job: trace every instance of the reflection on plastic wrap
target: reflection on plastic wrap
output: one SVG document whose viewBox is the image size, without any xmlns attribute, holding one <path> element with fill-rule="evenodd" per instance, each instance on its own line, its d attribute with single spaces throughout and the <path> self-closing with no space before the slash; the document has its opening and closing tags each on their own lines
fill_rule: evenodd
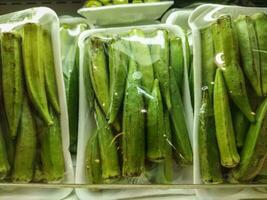
<svg viewBox="0 0 267 200">
<path fill-rule="evenodd" d="M 86 158 L 86 172 L 89 183 L 124 183 L 137 184 L 154 183 L 163 184 L 174 183 L 179 174 L 179 167 L 192 165 L 193 155 L 185 118 L 185 113 L 181 93 L 183 81 L 184 68 L 183 55 L 181 38 L 164 29 L 145 31 L 141 29 L 134 29 L 120 34 L 96 34 L 85 40 L 84 77 L 89 106 L 95 117 L 96 125 L 87 143 Z M 170 42 L 173 47 L 169 48 Z"/>
</svg>

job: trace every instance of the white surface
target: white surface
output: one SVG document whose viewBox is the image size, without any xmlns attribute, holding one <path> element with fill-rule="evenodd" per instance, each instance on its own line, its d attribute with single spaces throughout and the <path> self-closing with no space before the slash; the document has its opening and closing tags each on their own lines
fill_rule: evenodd
<svg viewBox="0 0 267 200">
<path fill-rule="evenodd" d="M 32 22 L 41 24 L 44 28 L 50 31 L 52 36 L 53 48 L 55 67 L 59 97 L 61 113 L 60 121 L 61 123 L 61 130 L 63 149 L 64 156 L 65 162 L 65 176 L 63 182 L 69 183 L 73 183 L 74 177 L 72 163 L 70 154 L 68 149 L 69 145 L 69 139 L 68 118 L 66 101 L 62 69 L 60 57 L 59 30 L 59 22 L 58 18 L 56 14 L 53 10 L 43 7 L 35 8 L 0 16 L 0 32 L 6 31 L 10 31 L 19 27 L 28 22 Z M 11 200 L 17 199 L 38 200 L 45 200 L 49 195 L 49 199 L 61 199 L 68 195 L 73 189 L 22 189 L 10 188 L 5 190 L 4 189 L 0 191 L 0 199 Z"/>
<path fill-rule="evenodd" d="M 201 94 L 201 41 L 200 34 L 199 30 L 209 25 L 216 20 L 218 16 L 227 14 L 232 16 L 234 18 L 241 14 L 246 15 L 250 15 L 256 12 L 267 12 L 267 8 L 252 8 L 248 7 L 228 6 L 210 4 L 206 4 L 198 7 L 192 14 L 189 19 L 189 23 L 193 33 L 193 50 L 194 58 L 193 62 L 194 68 L 194 82 L 195 102 L 194 109 L 195 113 L 194 124 L 194 145 L 193 149 L 194 153 L 194 183 L 201 184 L 201 179 L 199 169 L 198 146 L 198 127 L 199 113 Z M 222 199 L 228 199 L 253 198 L 251 199 L 260 198 L 266 198 L 267 194 L 261 193 L 255 190 L 249 189 L 243 189 L 245 190 L 237 189 L 228 190 L 216 189 L 210 189 L 208 190 L 197 190 L 197 195 L 204 200 Z"/>
<path fill-rule="evenodd" d="M 163 13 L 173 4 L 173 1 L 165 1 L 161 2 L 149 3 L 131 4 L 113 5 L 107 6 L 87 8 L 82 8 L 78 10 L 78 13 L 87 18 L 89 23 L 94 24 L 100 26 L 106 25 L 117 24 L 133 23 L 143 21 L 154 21 L 160 18 Z"/>
<path fill-rule="evenodd" d="M 126 32 L 135 27 L 133 26 L 131 27 L 116 28 L 102 29 L 97 29 L 86 31 L 81 34 L 79 39 L 80 57 L 80 92 L 79 113 L 79 117 L 78 150 L 76 168 L 76 183 L 87 183 L 86 179 L 84 167 L 85 163 L 85 150 L 88 139 L 91 133 L 90 131 L 92 125 L 90 121 L 91 118 L 88 111 L 88 103 L 86 99 L 85 92 L 83 72 L 84 48 L 84 43 L 85 39 L 97 33 L 121 33 Z M 108 190 L 100 192 L 93 192 L 89 190 L 85 189 L 76 189 L 76 192 L 79 198 L 84 200 L 93 199 L 91 200 L 100 199 L 112 199 L 129 198 L 150 196 L 153 194 L 154 196 L 158 195 L 177 194 L 192 194 L 195 192 L 191 190 L 176 189 L 164 190 Z M 187 76 L 183 76 L 185 77 L 184 92 L 184 97 L 183 101 L 185 106 L 186 120 L 190 135 L 191 143 L 192 141 L 192 137 L 193 117 Z M 186 53 L 184 31 L 180 27 L 169 25 L 162 24 L 158 25 L 140 26 L 138 28 L 145 30 L 166 29 L 173 34 L 181 37 L 183 42 L 184 49 L 184 53 L 185 65 L 186 63 Z M 181 184 L 192 183 L 192 167 L 184 168 L 184 172 L 179 169 L 176 174 L 180 175 L 175 182 Z M 187 74 L 187 66 L 185 66 L 184 74 Z"/>
</svg>

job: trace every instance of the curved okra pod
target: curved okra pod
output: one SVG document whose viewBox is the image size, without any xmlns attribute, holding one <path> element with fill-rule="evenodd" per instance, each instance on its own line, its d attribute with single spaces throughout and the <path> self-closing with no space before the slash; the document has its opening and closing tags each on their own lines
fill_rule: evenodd
<svg viewBox="0 0 267 200">
<path fill-rule="evenodd" d="M 138 75 L 137 66 L 136 62 L 131 58 L 129 62 L 129 67 L 126 87 L 124 100 L 123 115 L 123 123 L 122 146 L 123 162 L 122 171 L 122 175 L 127 177 L 132 176 L 138 176 L 144 172 L 145 168 L 145 135 L 144 128 L 145 124 L 144 107 L 144 102 L 140 87 L 140 78 Z"/>
<path fill-rule="evenodd" d="M 45 74 L 45 86 L 49 104 L 50 102 L 54 109 L 57 113 L 60 113 L 60 108 L 58 96 L 58 91 L 56 78 L 55 69 L 54 59 L 52 43 L 51 38 L 51 36 L 49 32 L 45 30 L 42 30 L 42 61 L 43 67 Z"/>
<path fill-rule="evenodd" d="M 258 107 L 256 115 L 256 123 L 252 123 L 248 131 L 247 135 L 241 154 L 241 159 L 240 163 L 237 168 L 233 169 L 230 173 L 230 180 L 233 180 L 241 182 L 245 182 L 252 181 L 261 170 L 265 160 L 267 156 L 267 119 L 266 115 L 267 111 L 267 99 L 265 99 L 263 103 Z"/>
<path fill-rule="evenodd" d="M 223 75 L 221 69 L 217 69 L 216 72 L 214 91 L 214 110 L 216 130 L 216 136 L 220 153 L 221 161 L 221 165 L 228 168 L 232 168 L 239 164 L 240 158 L 237 149 L 236 145 L 234 129 L 233 127 L 231 114 L 228 96 L 225 84 Z"/>
<path fill-rule="evenodd" d="M 23 102 L 23 94 L 24 88 L 23 77 L 23 73 L 21 45 L 21 40 L 20 36 L 14 33 L 8 32 L 3 32 L 1 38 L 1 49 L 2 71 L 2 91 L 4 107 L 8 123 L 9 133 L 12 138 L 16 137 L 20 120 Z"/>
<path fill-rule="evenodd" d="M 45 86 L 45 76 L 44 67 L 41 60 L 42 56 L 42 50 L 41 45 L 42 33 L 41 28 L 39 25 L 32 23 L 28 23 L 23 25 L 22 32 L 22 49 L 23 57 L 24 71 L 26 82 L 27 90 L 28 94 L 33 106 L 40 116 L 48 125 L 52 125 L 53 121 L 49 113 L 47 100 Z"/>
<path fill-rule="evenodd" d="M 252 111 L 248 97 L 246 89 L 245 78 L 243 73 L 239 64 L 238 55 L 238 48 L 236 39 L 234 36 L 234 32 L 232 24 L 231 17 L 229 16 L 223 16 L 218 18 L 217 22 L 213 26 L 213 36 L 216 56 L 215 57 L 215 61 L 218 67 L 222 70 L 228 92 L 231 98 L 236 105 L 244 114 L 250 122 L 255 122 L 255 113 Z"/>
</svg>

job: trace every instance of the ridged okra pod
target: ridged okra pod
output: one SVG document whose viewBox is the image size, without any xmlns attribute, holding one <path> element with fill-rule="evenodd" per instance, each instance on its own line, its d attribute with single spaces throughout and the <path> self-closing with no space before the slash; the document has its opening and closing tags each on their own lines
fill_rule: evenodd
<svg viewBox="0 0 267 200">
<path fill-rule="evenodd" d="M 89 53 L 89 61 L 90 63 L 88 64 L 89 70 L 90 78 L 95 94 L 97 100 L 101 108 L 104 112 L 107 115 L 110 103 L 109 84 L 108 68 L 106 59 L 104 41 L 100 38 L 95 37 L 90 39 L 89 45 L 87 46 Z"/>
<path fill-rule="evenodd" d="M 164 115 L 162 99 L 159 86 L 159 81 L 155 78 L 152 91 L 151 96 L 148 103 L 147 120 L 147 133 L 146 137 L 147 145 L 146 149 L 147 155 L 147 159 L 154 162 L 159 162 L 165 159 L 165 137 Z"/>
<path fill-rule="evenodd" d="M 16 144 L 16 148 L 14 162 L 12 168 L 12 181 L 15 182 L 23 182 L 27 183 L 31 181 L 33 177 L 34 173 L 35 164 L 37 148 L 37 132 L 36 125 L 32 110 L 31 111 L 30 103 L 27 97 L 25 95 L 23 103 L 22 113 Z"/>
<path fill-rule="evenodd" d="M 48 101 L 52 106 L 57 113 L 60 113 L 60 107 L 59 103 L 58 92 L 55 68 L 54 58 L 52 42 L 51 34 L 46 30 L 42 30 L 41 32 L 42 36 L 41 34 L 42 40 L 41 38 L 42 44 L 42 53 L 41 58 L 42 56 L 42 62 L 45 75 L 45 85 Z"/>
<path fill-rule="evenodd" d="M 154 32 L 152 32 L 153 40 L 157 41 L 159 43 L 153 44 L 151 45 L 150 50 L 151 48 L 151 53 L 152 59 L 155 75 L 155 77 L 159 80 L 160 88 L 164 101 L 167 106 L 167 107 L 170 111 L 172 105 L 171 104 L 170 84 L 169 65 L 169 47 L 168 32 L 165 30 L 157 30 Z"/>
<path fill-rule="evenodd" d="M 175 74 L 176 81 L 181 93 L 182 93 L 183 88 L 184 74 L 184 61 L 183 52 L 182 39 L 178 37 L 174 37 L 169 40 L 170 45 L 170 65 L 173 69 L 173 71 Z"/>
<path fill-rule="evenodd" d="M 137 66 L 136 62 L 132 59 L 130 59 L 129 64 L 129 68 L 127 80 L 124 100 L 123 115 L 123 123 L 122 146 L 123 162 L 122 171 L 122 175 L 127 177 L 130 176 L 139 176 L 144 172 L 145 166 L 145 135 L 144 128 L 145 124 L 144 108 L 144 102 L 142 94 L 140 90 L 141 85 L 137 70 Z"/>
<path fill-rule="evenodd" d="M 7 150 L 4 138 L 2 124 L 0 124 L 0 180 L 1 180 L 5 179 L 9 172 L 11 167 L 10 166 L 8 158 Z"/>
<path fill-rule="evenodd" d="M 234 127 L 233 129 L 232 119 L 228 95 L 223 75 L 221 69 L 217 69 L 216 74 L 214 90 L 214 113 L 215 117 L 216 135 L 217 140 L 220 153 L 221 165 L 228 168 L 232 168 L 239 164 L 240 158 L 237 150 L 235 138 Z"/>
<path fill-rule="evenodd" d="M 91 184 L 98 184 L 102 183 L 102 178 L 101 159 L 99 146 L 98 135 L 98 131 L 95 130 L 92 135 L 89 139 L 86 146 L 86 164 L 85 168 L 87 179 Z"/>
<path fill-rule="evenodd" d="M 235 21 L 235 27 L 239 44 L 240 49 L 241 63 L 244 71 L 248 79 L 254 90 L 257 94 L 258 96 L 262 96 L 261 79 L 261 78 L 260 55 L 258 42 L 257 40 L 257 36 L 252 19 L 248 16 L 240 15 Z"/>
<path fill-rule="evenodd" d="M 2 71 L 2 87 L 4 107 L 8 123 L 9 133 L 12 138 L 16 137 L 22 110 L 23 98 L 24 85 L 23 80 L 23 64 L 21 46 L 21 38 L 18 34 L 10 32 L 3 32 L 1 38 L 1 49 Z"/>
<path fill-rule="evenodd" d="M 220 158 L 216 136 L 215 122 L 213 109 L 209 93 L 210 89 L 205 85 L 202 89 L 202 94 L 201 105 L 199 115 L 199 123 L 198 140 L 198 144 L 199 160 L 200 166 L 201 178 L 204 183 L 223 183 L 222 170 L 221 172 Z"/>
<path fill-rule="evenodd" d="M 45 74 L 44 69 L 41 58 L 42 56 L 41 39 L 42 33 L 40 25 L 32 23 L 28 23 L 23 25 L 22 32 L 22 49 L 23 59 L 24 71 L 26 82 L 27 90 L 28 94 L 33 106 L 40 116 L 48 125 L 52 125 L 53 121 L 49 113 L 45 87 Z"/>
<path fill-rule="evenodd" d="M 262 94 L 265 96 L 267 96 L 267 51 L 267 38 L 266 34 L 267 30 L 267 15 L 264 13 L 257 13 L 251 16 L 251 17 L 254 23 L 254 25 L 256 32 L 258 44 L 258 49 L 256 49 L 252 52 L 256 53 L 258 52 L 260 56 L 260 62 L 261 78 L 261 82 Z"/>
<path fill-rule="evenodd" d="M 113 75 L 114 76 L 110 76 L 110 84 L 111 82 L 110 89 L 110 94 L 111 98 L 108 117 L 109 117 L 109 123 L 111 124 L 115 121 L 119 111 L 123 102 L 124 93 L 125 89 L 125 85 L 127 76 L 128 60 L 128 56 L 126 53 L 128 49 L 128 47 L 126 42 L 123 38 L 119 38 L 121 39 L 111 41 L 109 47 L 109 59 L 111 59 L 108 64 L 112 65 L 111 71 L 109 73 Z"/>
<path fill-rule="evenodd" d="M 189 137 L 188 129 L 187 128 L 185 118 L 185 113 L 183 104 L 178 85 L 177 86 L 176 81 L 171 67 L 170 72 L 170 86 L 171 98 L 172 110 L 171 108 L 170 114 L 172 122 L 174 129 L 172 136 L 173 146 L 175 147 L 175 151 L 174 155 L 185 165 L 191 165 L 193 161 L 193 156 L 191 144 Z"/>
<path fill-rule="evenodd" d="M 243 73 L 239 64 L 238 45 L 234 33 L 233 25 L 230 16 L 223 16 L 217 19 L 217 23 L 213 25 L 213 37 L 215 49 L 215 61 L 218 67 L 222 69 L 223 74 L 227 88 L 229 94 L 232 100 L 248 119 L 251 123 L 255 121 L 255 113 L 252 111 L 248 97 L 246 89 L 245 78 Z"/>
<path fill-rule="evenodd" d="M 40 151 L 43 175 L 46 182 L 57 182 L 62 180 L 64 176 L 65 169 L 65 165 L 63 151 L 60 120 L 59 117 L 53 109 L 51 106 L 49 109 L 54 123 L 52 126 L 48 126 L 44 124 L 38 124 L 40 143 Z"/>
<path fill-rule="evenodd" d="M 245 142 L 241 152 L 241 159 L 240 163 L 237 168 L 233 169 L 230 174 L 230 180 L 236 180 L 240 182 L 245 182 L 252 181 L 261 170 L 265 160 L 267 156 L 267 119 L 266 112 L 267 114 L 267 99 L 265 99 L 263 103 L 258 107 L 256 115 L 256 123 L 252 123 L 249 128 Z"/>
<path fill-rule="evenodd" d="M 109 126 L 105 117 L 97 103 L 95 103 L 95 116 L 97 127 L 97 133 L 98 137 L 100 154 L 101 160 L 102 172 L 102 176 L 103 182 L 108 183 L 109 183 L 115 180 L 120 177 L 121 173 L 120 169 L 118 152 L 117 147 L 116 141 L 113 134 L 110 126 Z"/>
<path fill-rule="evenodd" d="M 145 33 L 140 29 L 132 29 L 129 34 L 130 46 L 132 51 L 131 58 L 136 62 L 138 71 L 140 71 L 142 76 L 141 80 L 141 84 L 142 84 L 144 90 L 149 93 L 151 92 L 153 86 L 154 76 L 153 64 L 150 52 L 149 47 L 146 42 L 147 38 L 146 40 Z"/>
</svg>

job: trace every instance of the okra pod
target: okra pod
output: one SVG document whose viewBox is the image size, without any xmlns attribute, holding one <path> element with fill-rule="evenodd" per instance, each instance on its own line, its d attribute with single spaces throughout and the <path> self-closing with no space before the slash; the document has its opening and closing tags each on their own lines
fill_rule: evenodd
<svg viewBox="0 0 267 200">
<path fill-rule="evenodd" d="M 151 48 L 151 53 L 155 76 L 159 81 L 160 87 L 161 92 L 166 105 L 167 105 L 168 110 L 170 110 L 172 105 L 171 104 L 170 84 L 169 65 L 169 47 L 168 32 L 165 30 L 157 30 L 151 34 L 155 37 L 152 39 L 159 42 L 151 45 L 150 50 Z"/>
<path fill-rule="evenodd" d="M 10 166 L 8 158 L 7 150 L 4 138 L 4 134 L 3 131 L 4 131 L 1 124 L 0 125 L 0 180 L 2 180 L 6 178 L 9 172 L 11 167 Z"/>
<path fill-rule="evenodd" d="M 91 81 L 95 94 L 97 100 L 102 110 L 104 111 L 105 115 L 107 115 L 110 103 L 109 85 L 109 81 L 107 65 L 105 52 L 104 47 L 104 43 L 101 38 L 93 37 L 90 41 L 88 48 L 89 52 L 89 62 L 90 60 L 89 68 L 89 72 Z"/>
<path fill-rule="evenodd" d="M 234 32 L 230 16 L 223 16 L 217 19 L 217 23 L 213 27 L 213 32 L 215 51 L 216 55 L 215 60 L 217 66 L 222 69 L 223 74 L 227 88 L 231 98 L 236 105 L 244 114 L 250 122 L 255 122 L 255 114 L 252 110 L 249 101 L 247 93 L 244 75 L 239 64 L 238 55 L 238 48 L 236 39 L 234 36 Z"/>
<path fill-rule="evenodd" d="M 27 183 L 31 181 L 33 177 L 36 157 L 37 139 L 37 132 L 36 125 L 32 110 L 31 111 L 30 103 L 27 97 L 25 95 L 24 98 L 22 110 L 22 114 L 20 123 L 19 130 L 16 142 L 16 150 L 14 162 L 12 168 L 12 181 L 15 182 L 23 182 Z"/>
<path fill-rule="evenodd" d="M 107 122 L 105 116 L 96 102 L 95 104 L 95 116 L 97 127 L 97 132 L 99 144 L 100 155 L 101 159 L 102 171 L 102 176 L 103 182 L 108 183 L 109 183 L 115 180 L 120 177 L 121 172 L 120 170 L 118 152 L 115 140 L 111 129 Z"/>
<path fill-rule="evenodd" d="M 247 77 L 250 83 L 257 94 L 258 96 L 262 96 L 261 79 L 260 55 L 260 54 L 259 50 L 258 52 L 259 47 L 257 39 L 257 36 L 252 19 L 248 16 L 240 15 L 235 21 L 235 26 L 238 40 L 240 48 L 240 53 L 242 66 Z"/>
<path fill-rule="evenodd" d="M 16 137 L 20 119 L 23 101 L 23 92 L 24 88 L 23 77 L 22 55 L 21 48 L 21 40 L 20 36 L 14 33 L 8 32 L 3 32 L 1 39 L 1 49 L 2 71 L 2 87 L 4 107 L 8 123 L 9 131 L 11 137 L 14 138 Z"/>
<path fill-rule="evenodd" d="M 162 99 L 159 86 L 159 81 L 155 78 L 151 96 L 151 97 L 148 103 L 147 120 L 147 136 L 146 134 L 147 145 L 146 150 L 147 148 L 147 159 L 154 162 L 160 162 L 165 159 L 165 137 L 164 139 L 165 134 L 164 129 L 165 129 L 164 124 L 164 117 Z"/>
<path fill-rule="evenodd" d="M 260 66 L 261 80 L 261 84 L 262 92 L 264 96 L 267 96 L 267 52 L 267 38 L 266 34 L 267 30 L 267 23 L 266 25 L 267 19 L 267 15 L 264 13 L 257 13 L 251 16 L 251 17 L 254 23 L 255 30 L 256 32 L 258 45 L 258 49 L 253 49 L 254 54 L 255 54 L 259 53 L 260 59 Z"/>
<path fill-rule="evenodd" d="M 123 123 L 122 146 L 123 162 L 122 171 L 122 175 L 127 177 L 130 176 L 140 176 L 144 172 L 145 166 L 145 136 L 144 127 L 145 123 L 144 112 L 144 103 L 141 91 L 140 90 L 141 85 L 140 80 L 140 76 L 136 76 L 138 75 L 136 62 L 131 58 L 129 62 L 129 67 L 126 87 L 124 100 L 123 115 Z"/>
<path fill-rule="evenodd" d="M 230 173 L 230 180 L 236 180 L 240 182 L 248 182 L 253 180 L 257 176 L 261 169 L 267 156 L 267 129 L 267 119 L 266 115 L 267 111 L 267 99 L 265 99 L 263 103 L 258 107 L 256 114 L 256 123 L 252 123 L 249 128 L 245 142 L 241 152 L 241 159 L 240 163 L 237 168 L 233 169 Z"/>
<path fill-rule="evenodd" d="M 54 110 L 58 113 L 60 113 L 60 106 L 59 104 L 57 83 L 55 70 L 54 57 L 52 43 L 52 39 L 50 33 L 46 30 L 42 30 L 41 36 L 42 46 L 42 54 L 41 56 L 43 67 L 45 74 L 45 86 L 48 99 L 48 102 L 53 106 Z"/>
<path fill-rule="evenodd" d="M 109 124 L 111 124 L 115 121 L 119 111 L 123 102 L 123 98 L 125 89 L 125 85 L 127 76 L 128 60 L 128 54 L 127 56 L 123 50 L 128 47 L 125 40 L 121 38 L 122 39 L 115 40 L 110 43 L 109 48 L 109 53 L 110 51 L 109 58 L 113 59 L 109 62 L 113 67 L 111 69 L 110 74 L 114 74 L 109 78 L 111 79 L 112 78 L 111 84 L 110 86 L 111 90 L 110 92 L 111 98 L 109 110 L 108 115 L 109 120 Z"/>
<path fill-rule="evenodd" d="M 23 25 L 22 32 L 22 50 L 23 58 L 24 72 L 26 81 L 27 91 L 30 99 L 35 109 L 41 117 L 48 125 L 52 125 L 53 123 L 51 116 L 49 114 L 48 106 L 45 88 L 45 76 L 44 67 L 41 59 L 42 55 L 41 40 L 41 26 L 33 23 L 28 23 Z"/>
<path fill-rule="evenodd" d="M 153 86 L 154 76 L 153 66 L 152 59 L 150 54 L 149 47 L 146 43 L 147 38 L 146 40 L 145 34 L 142 30 L 138 29 L 133 29 L 129 34 L 130 45 L 132 52 L 132 56 L 131 54 L 132 59 L 136 62 L 138 71 L 142 72 L 141 73 L 141 83 L 143 87 L 144 90 L 149 93 L 151 92 Z"/>
<path fill-rule="evenodd" d="M 214 91 L 214 112 L 215 118 L 216 136 L 220 153 L 221 165 L 228 168 L 232 168 L 239 164 L 240 158 L 237 150 L 235 138 L 234 127 L 233 129 L 232 119 L 229 102 L 227 90 L 224 82 L 224 78 L 222 73 L 222 69 L 217 69 L 216 72 Z"/>
</svg>

